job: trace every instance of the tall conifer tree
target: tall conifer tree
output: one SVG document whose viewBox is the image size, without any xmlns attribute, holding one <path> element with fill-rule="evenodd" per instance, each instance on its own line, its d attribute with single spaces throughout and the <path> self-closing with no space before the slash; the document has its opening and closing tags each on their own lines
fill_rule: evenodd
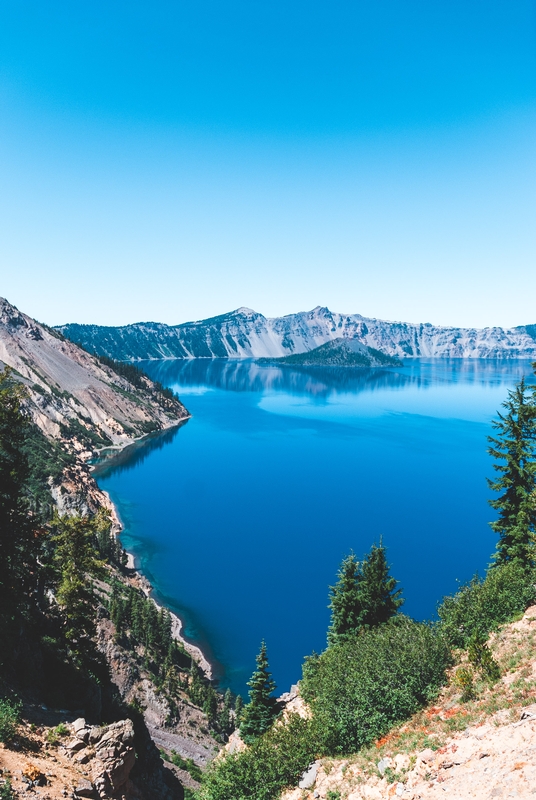
<svg viewBox="0 0 536 800">
<path fill-rule="evenodd" d="M 389 568 L 386 557 L 386 550 L 381 541 L 379 546 L 373 545 L 370 552 L 361 563 L 361 577 L 358 588 L 360 611 L 358 617 L 358 625 L 362 628 L 372 628 L 387 621 L 396 614 L 403 602 L 401 590 L 396 588 L 398 583 L 389 573 Z"/>
<path fill-rule="evenodd" d="M 495 565 L 516 562 L 527 567 L 534 565 L 536 522 L 536 410 L 534 390 L 527 386 L 523 378 L 515 389 L 509 392 L 508 398 L 502 405 L 506 413 L 498 413 L 498 419 L 491 422 L 497 435 L 488 437 L 490 444 L 488 451 L 499 462 L 492 465 L 499 474 L 498 479 L 488 481 L 490 488 L 499 493 L 499 497 L 490 501 L 490 505 L 498 511 L 498 519 L 490 524 L 492 529 L 500 535 L 494 559 Z"/>
<path fill-rule="evenodd" d="M 360 564 L 353 553 L 344 558 L 338 573 L 338 580 L 335 586 L 331 588 L 330 607 L 332 612 L 331 623 L 328 632 L 328 644 L 333 645 L 343 642 L 363 629 L 375 627 L 393 617 L 403 603 L 400 589 L 396 589 L 397 582 L 389 573 L 385 548 L 380 542 L 379 546 L 374 545 Z"/>
<path fill-rule="evenodd" d="M 248 684 L 250 701 L 244 708 L 241 715 L 240 734 L 243 740 L 248 744 L 253 742 L 270 728 L 277 714 L 277 700 L 271 695 L 275 688 L 275 684 L 270 673 L 265 642 L 263 640 L 256 662 L 257 666 Z"/>
<path fill-rule="evenodd" d="M 81 656 L 94 654 L 95 648 L 92 640 L 95 634 L 95 612 L 97 601 L 90 578 L 101 573 L 103 564 L 99 559 L 95 544 L 96 525 L 93 519 L 86 516 L 61 516 L 56 513 L 53 520 L 55 552 L 54 557 L 58 570 L 58 583 L 56 593 L 56 598 L 61 609 L 65 620 L 65 635 L 76 653 Z"/>
<path fill-rule="evenodd" d="M 330 645 L 343 641 L 350 635 L 354 634 L 359 627 L 359 620 L 361 609 L 359 594 L 359 583 L 361 579 L 360 565 L 354 554 L 351 553 L 343 559 L 337 575 L 337 583 L 330 588 L 330 597 L 331 621 L 328 633 L 328 641 Z"/>
<path fill-rule="evenodd" d="M 23 387 L 13 380 L 11 371 L 7 366 L 0 374 L 0 612 L 7 618 L 27 600 L 35 575 L 36 541 L 35 532 L 28 511 L 25 489 L 25 483 L 29 474 L 28 460 L 24 452 L 24 446 L 29 420 L 23 411 L 23 402 L 26 395 Z"/>
</svg>

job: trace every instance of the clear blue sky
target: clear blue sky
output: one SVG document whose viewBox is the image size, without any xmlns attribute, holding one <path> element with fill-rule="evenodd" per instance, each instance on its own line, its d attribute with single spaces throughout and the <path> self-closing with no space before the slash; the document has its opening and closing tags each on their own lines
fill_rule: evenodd
<svg viewBox="0 0 536 800">
<path fill-rule="evenodd" d="M 246 304 L 271 317 L 326 304 L 334 310 L 392 319 L 478 326 L 536 323 L 536 3 L 529 0 L 201 0 L 186 2 L 90 0 L 2 0 L 0 14 L 0 294 L 34 316 L 52 324 L 73 321 L 115 324 L 152 319 L 173 323 L 214 315 Z"/>
</svg>

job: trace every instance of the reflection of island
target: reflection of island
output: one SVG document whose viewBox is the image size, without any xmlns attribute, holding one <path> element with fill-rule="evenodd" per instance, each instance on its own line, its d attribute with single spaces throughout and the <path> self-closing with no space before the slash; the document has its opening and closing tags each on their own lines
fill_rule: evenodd
<svg viewBox="0 0 536 800">
<path fill-rule="evenodd" d="M 404 374 L 381 368 L 377 369 L 338 367 L 281 367 L 269 364 L 262 364 L 249 360 L 227 359 L 194 359 L 141 362 L 141 366 L 152 377 L 169 386 L 178 385 L 184 387 L 210 387 L 239 392 L 262 392 L 268 390 L 290 391 L 294 394 L 317 395 L 326 395 L 333 391 L 360 391 L 388 386 L 404 386 L 415 380 Z"/>
<path fill-rule="evenodd" d="M 340 367 L 287 366 L 281 367 L 271 364 L 263 364 L 250 360 L 228 359 L 173 359 L 169 360 L 140 362 L 141 367 L 153 378 L 168 386 L 191 387 L 211 387 L 238 392 L 261 392 L 269 390 L 290 391 L 294 394 L 324 397 L 333 392 L 368 392 L 386 388 L 401 389 L 410 386 L 417 388 L 427 388 L 440 383 L 449 384 L 453 381 L 471 384 L 477 383 L 486 386 L 511 385 L 513 380 L 532 375 L 531 363 L 525 360 L 453 359 L 407 360 L 401 368 L 385 367 L 377 369 Z"/>
<path fill-rule="evenodd" d="M 111 471 L 119 473 L 133 468 L 141 463 L 154 451 L 162 448 L 173 440 L 181 426 L 187 423 L 185 422 L 159 433 L 151 434 L 139 440 L 117 453 L 112 450 L 103 451 L 101 459 L 93 466 L 92 473 L 95 478 L 102 478 L 107 476 Z"/>
</svg>

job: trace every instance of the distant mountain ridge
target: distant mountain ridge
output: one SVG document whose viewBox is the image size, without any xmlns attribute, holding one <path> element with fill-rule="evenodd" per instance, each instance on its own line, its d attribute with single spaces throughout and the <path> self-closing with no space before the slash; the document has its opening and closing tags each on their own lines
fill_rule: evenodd
<svg viewBox="0 0 536 800">
<path fill-rule="evenodd" d="M 242 308 L 213 318 L 171 326 L 162 323 L 148 322 L 115 327 L 69 324 L 57 328 L 72 341 L 78 342 L 93 352 L 120 360 L 179 358 L 274 358 L 307 351 L 340 337 L 359 341 L 364 345 L 398 358 L 419 357 L 481 358 L 510 357 L 536 358 L 536 324 L 510 328 L 495 327 L 482 329 L 449 327 L 379 320 L 355 314 L 339 314 L 319 306 L 308 312 L 301 312 L 277 318 L 268 318 L 248 308 Z"/>
</svg>

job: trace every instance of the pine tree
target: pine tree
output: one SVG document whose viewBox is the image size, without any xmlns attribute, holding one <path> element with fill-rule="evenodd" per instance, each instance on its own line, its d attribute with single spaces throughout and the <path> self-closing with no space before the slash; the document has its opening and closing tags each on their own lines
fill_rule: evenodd
<svg viewBox="0 0 536 800">
<path fill-rule="evenodd" d="M 78 654 L 93 653 L 92 639 L 95 633 L 95 611 L 97 603 L 90 580 L 91 576 L 99 575 L 102 569 L 102 563 L 99 559 L 95 546 L 95 522 L 87 516 L 61 516 L 56 513 L 53 520 L 55 552 L 54 558 L 58 568 L 59 577 L 56 593 L 56 598 L 65 619 L 65 636 Z"/>
<path fill-rule="evenodd" d="M 172 628 L 171 617 L 169 613 L 166 609 L 161 608 L 158 614 L 158 624 L 157 645 L 159 650 L 167 653 L 171 647 L 172 639 Z"/>
<path fill-rule="evenodd" d="M 396 590 L 397 582 L 389 573 L 389 568 L 386 558 L 386 551 L 380 540 L 380 546 L 373 545 L 370 552 L 361 563 L 361 579 L 358 585 L 359 602 L 361 607 L 358 617 L 358 628 L 373 628 L 387 621 L 396 614 L 403 602 L 401 589 Z"/>
<path fill-rule="evenodd" d="M 201 706 L 204 700 L 205 694 L 205 686 L 203 680 L 201 669 L 195 661 L 192 661 L 191 670 L 190 668 L 191 678 L 188 693 L 193 703 L 199 706 Z"/>
<path fill-rule="evenodd" d="M 500 535 L 494 559 L 494 566 L 516 561 L 526 567 L 532 566 L 535 558 L 536 510 L 536 407 L 534 390 L 528 388 L 523 378 L 515 389 L 509 392 L 508 398 L 502 405 L 506 413 L 498 413 L 498 420 L 491 421 L 497 435 L 488 437 L 491 445 L 488 449 L 489 454 L 500 461 L 492 466 L 500 474 L 496 481 L 487 480 L 491 489 L 501 494 L 490 502 L 490 506 L 499 512 L 498 519 L 491 523 L 492 530 Z"/>
<path fill-rule="evenodd" d="M 235 728 L 239 728 L 241 723 L 241 719 L 244 705 L 243 700 L 240 694 L 235 698 L 234 711 L 234 716 Z"/>
<path fill-rule="evenodd" d="M 222 708 L 218 716 L 218 723 L 220 728 L 225 735 L 231 734 L 232 728 L 231 715 L 232 697 L 230 689 L 227 689 L 224 695 L 224 699 Z"/>
<path fill-rule="evenodd" d="M 218 709 L 218 697 L 213 687 L 209 684 L 206 688 L 205 693 L 205 697 L 203 703 L 203 710 L 211 723 L 215 721 Z"/>
<path fill-rule="evenodd" d="M 3 615 L 10 617 L 27 600 L 35 580 L 36 550 L 36 538 L 25 495 L 25 483 L 29 475 L 28 461 L 24 451 L 24 444 L 29 421 L 23 412 L 23 402 L 26 395 L 22 386 L 13 381 L 11 371 L 7 366 L 0 374 L 0 608 Z"/>
<path fill-rule="evenodd" d="M 248 682 L 250 701 L 244 708 L 241 715 L 240 734 L 243 741 L 249 744 L 254 741 L 269 729 L 278 714 L 277 707 L 277 700 L 271 695 L 275 688 L 275 684 L 269 671 L 266 645 L 263 640 L 256 662 L 257 666 L 251 678 Z"/>
<path fill-rule="evenodd" d="M 338 580 L 335 586 L 330 587 L 330 597 L 331 621 L 328 633 L 328 644 L 332 645 L 345 639 L 351 634 L 355 633 L 359 626 L 359 617 L 361 610 L 359 599 L 359 589 L 358 585 L 361 578 L 360 567 L 355 555 L 352 553 L 343 559 L 337 575 Z"/>
<path fill-rule="evenodd" d="M 331 594 L 329 606 L 332 612 L 330 627 L 328 631 L 328 645 L 342 643 L 363 629 L 371 628 L 385 622 L 396 614 L 403 601 L 400 590 L 396 589 L 397 581 L 390 576 L 384 548 L 380 541 L 380 546 L 374 545 L 360 564 L 353 553 L 344 558 L 338 573 L 338 580 L 335 586 L 330 589 Z"/>
</svg>

